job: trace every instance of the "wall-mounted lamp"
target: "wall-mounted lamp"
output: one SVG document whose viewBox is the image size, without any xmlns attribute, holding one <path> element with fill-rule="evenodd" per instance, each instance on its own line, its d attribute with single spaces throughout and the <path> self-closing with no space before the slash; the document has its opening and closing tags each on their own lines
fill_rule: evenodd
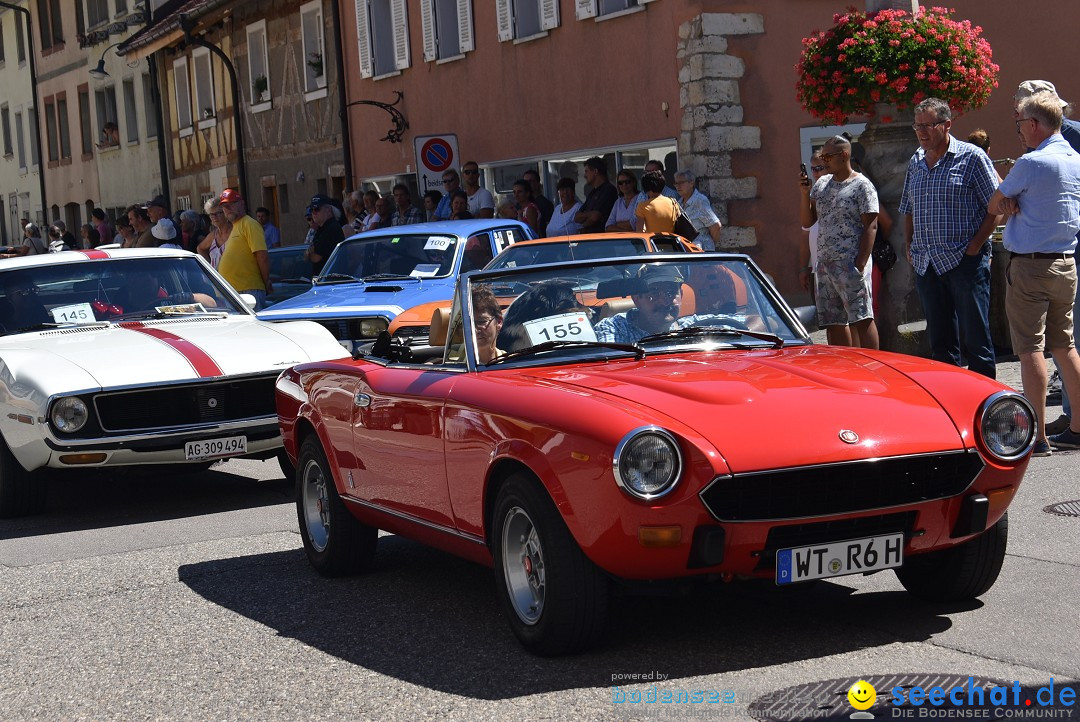
<svg viewBox="0 0 1080 722">
<path fill-rule="evenodd" d="M 122 43 L 118 42 L 108 46 L 103 50 L 102 55 L 95 68 L 91 69 L 89 73 L 91 77 L 97 80 L 104 80 L 110 77 L 105 68 L 105 56 L 108 50 L 117 46 Z"/>
</svg>

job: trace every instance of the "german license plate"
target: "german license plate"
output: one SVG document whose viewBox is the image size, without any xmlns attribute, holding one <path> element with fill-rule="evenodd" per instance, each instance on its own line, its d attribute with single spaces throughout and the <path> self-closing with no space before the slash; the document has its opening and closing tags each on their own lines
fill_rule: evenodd
<svg viewBox="0 0 1080 722">
<path fill-rule="evenodd" d="M 900 533 L 778 550 L 776 554 L 776 584 L 780 585 L 899 567 L 903 562 L 904 535 Z"/>
<path fill-rule="evenodd" d="M 203 460 L 221 458 L 245 454 L 247 452 L 246 445 L 246 436 L 236 436 L 223 438 L 186 442 L 185 447 L 186 460 Z"/>
</svg>

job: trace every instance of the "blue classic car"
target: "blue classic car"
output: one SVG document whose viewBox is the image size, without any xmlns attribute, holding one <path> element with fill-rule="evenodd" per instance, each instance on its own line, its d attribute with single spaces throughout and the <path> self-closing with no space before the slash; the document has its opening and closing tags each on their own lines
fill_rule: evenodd
<svg viewBox="0 0 1080 722">
<path fill-rule="evenodd" d="M 279 303 L 257 315 L 263 321 L 313 320 L 328 328 L 348 351 L 372 341 L 389 328 L 396 339 L 426 344 L 432 314 L 437 307 L 450 305 L 459 273 L 483 268 L 497 254 L 512 243 L 533 238 L 533 234 L 527 226 L 515 220 L 490 219 L 425 223 L 379 229 L 355 235 L 339 244 L 309 291 Z M 391 324 L 400 315 L 409 321 L 390 329 Z"/>
</svg>

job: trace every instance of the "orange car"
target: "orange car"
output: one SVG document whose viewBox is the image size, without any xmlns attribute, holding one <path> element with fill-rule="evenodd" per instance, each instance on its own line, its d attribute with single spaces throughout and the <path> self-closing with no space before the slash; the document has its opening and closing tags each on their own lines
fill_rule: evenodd
<svg viewBox="0 0 1080 722">
<path fill-rule="evenodd" d="M 679 236 L 674 234 L 639 232 L 619 232 L 615 233 L 584 234 L 519 241 L 507 247 L 486 266 L 484 270 L 505 269 L 576 260 L 595 260 L 660 253 L 701 252 L 700 248 Z M 449 302 L 442 301 L 413 307 L 398 315 L 391 323 L 388 330 L 391 336 L 396 336 L 403 328 L 429 328 L 434 311 L 440 307 L 449 308 Z M 407 332 L 402 336 L 416 336 L 414 332 Z"/>
</svg>

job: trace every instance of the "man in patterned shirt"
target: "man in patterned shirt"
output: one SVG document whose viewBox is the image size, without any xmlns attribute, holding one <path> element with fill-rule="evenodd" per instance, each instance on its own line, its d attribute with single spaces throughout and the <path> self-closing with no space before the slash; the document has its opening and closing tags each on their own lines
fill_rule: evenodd
<svg viewBox="0 0 1080 722">
<path fill-rule="evenodd" d="M 395 226 L 419 223 L 424 222 L 424 217 L 421 211 L 411 204 L 411 195 L 409 189 L 405 184 L 399 183 L 393 187 L 393 194 L 396 205 L 396 208 L 391 217 L 391 221 L 390 225 Z"/>
<path fill-rule="evenodd" d="M 989 326 L 990 272 L 990 238 L 999 218 L 986 210 L 998 183 L 990 158 L 979 148 L 950 136 L 952 121 L 950 106 L 938 99 L 929 98 L 916 105 L 914 129 L 920 146 L 909 162 L 899 209 L 904 217 L 908 259 L 916 272 L 916 288 L 925 311 L 932 359 L 960 366 L 962 347 L 969 369 L 992 378 L 996 376 L 995 356 Z"/>
<path fill-rule="evenodd" d="M 874 349 L 879 347 L 878 335 L 874 319 L 869 275 L 865 273 L 876 235 L 879 205 L 875 188 L 866 176 L 855 171 L 851 165 L 851 144 L 847 138 L 838 135 L 826 141 L 819 154 L 829 173 L 819 178 L 811 189 L 800 184 L 802 196 L 800 211 L 802 227 L 810 227 L 818 221 L 816 284 L 816 302 L 819 325 L 825 326 L 829 344 L 853 346 L 852 326 L 857 332 L 858 346 Z"/>
<path fill-rule="evenodd" d="M 642 265 L 638 273 L 636 293 L 630 295 L 636 307 L 602 320 L 594 326 L 598 341 L 632 344 L 646 336 L 672 330 L 680 314 L 683 278 L 678 268 L 674 265 L 656 263 Z"/>
</svg>

